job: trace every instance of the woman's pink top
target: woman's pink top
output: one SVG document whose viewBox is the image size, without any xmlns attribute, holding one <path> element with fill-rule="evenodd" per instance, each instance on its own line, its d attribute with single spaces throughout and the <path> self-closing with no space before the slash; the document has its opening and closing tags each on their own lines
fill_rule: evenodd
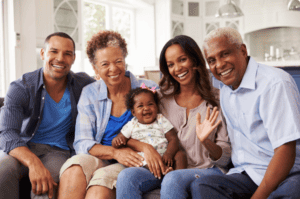
<svg viewBox="0 0 300 199">
<path fill-rule="evenodd" d="M 205 147 L 201 143 L 196 134 L 196 116 L 199 112 L 201 116 L 201 123 L 205 118 L 207 109 L 205 100 L 199 106 L 195 108 L 190 110 L 188 118 L 187 117 L 186 108 L 178 105 L 173 97 L 169 97 L 167 98 L 162 98 L 160 108 L 161 113 L 171 122 L 178 133 L 178 137 L 180 141 L 182 147 L 185 151 L 187 155 L 188 164 L 188 168 L 210 168 L 215 165 L 220 168 L 223 172 L 227 172 L 225 168 L 230 161 L 231 153 L 231 148 L 229 139 L 226 128 L 226 124 L 223 119 L 221 110 L 216 121 L 222 120 L 222 123 L 213 131 L 208 138 L 214 142 L 222 148 L 222 155 L 219 159 L 214 161 L 209 157 L 209 153 Z M 210 106 L 212 111 L 212 106 L 208 105 Z"/>
</svg>

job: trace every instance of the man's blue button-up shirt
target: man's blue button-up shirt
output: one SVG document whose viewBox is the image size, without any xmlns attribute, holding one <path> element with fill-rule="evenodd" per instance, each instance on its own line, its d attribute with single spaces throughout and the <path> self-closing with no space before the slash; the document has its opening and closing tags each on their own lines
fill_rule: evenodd
<svg viewBox="0 0 300 199">
<path fill-rule="evenodd" d="M 21 78 L 11 83 L 5 98 L 4 106 L 1 108 L 0 115 L 0 149 L 7 153 L 8 153 L 15 148 L 22 146 L 27 146 L 27 142 L 34 136 L 41 122 L 44 105 L 44 100 L 46 95 L 46 91 L 43 79 L 43 68 L 41 68 L 32 72 L 24 74 Z M 66 137 L 69 146 L 73 149 L 72 145 L 74 138 L 75 123 L 77 114 L 77 104 L 83 87 L 95 81 L 93 78 L 84 73 L 73 73 L 71 70 L 67 76 L 68 79 L 67 84 L 70 93 L 72 112 L 72 125 Z"/>
<path fill-rule="evenodd" d="M 295 165 L 290 172 L 300 171 L 300 144 L 299 140 L 300 136 L 300 98 L 298 89 L 296 84 L 291 76 L 283 70 L 257 63 L 254 59 L 250 58 L 245 74 L 239 87 L 235 90 L 219 81 L 214 78 L 213 83 L 215 87 L 220 88 L 220 101 L 224 116 L 226 120 L 228 132 L 232 145 L 232 161 L 235 167 L 231 169 L 228 174 L 239 173 L 245 171 L 257 185 L 260 185 L 269 164 L 274 154 L 275 149 L 288 142 L 297 141 Z"/>
</svg>

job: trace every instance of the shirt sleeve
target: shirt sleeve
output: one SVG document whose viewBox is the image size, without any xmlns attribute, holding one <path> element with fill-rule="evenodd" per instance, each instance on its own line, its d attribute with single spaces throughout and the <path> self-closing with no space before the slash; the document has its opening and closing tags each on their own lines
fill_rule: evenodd
<svg viewBox="0 0 300 199">
<path fill-rule="evenodd" d="M 158 124 L 162 127 L 163 131 L 165 134 L 169 132 L 172 128 L 174 128 L 170 121 L 164 116 L 161 114 L 157 114 L 157 118 Z"/>
<path fill-rule="evenodd" d="M 264 127 L 266 130 L 273 149 L 275 149 L 280 146 L 284 144 L 289 142 L 294 141 L 300 138 L 300 106 L 299 104 L 300 100 L 299 93 L 298 89 L 296 85 L 293 81 L 288 81 L 284 80 L 286 81 L 281 81 L 272 86 L 271 88 L 262 94 L 260 103 L 259 108 L 260 115 L 263 122 Z"/>
<path fill-rule="evenodd" d="M 225 167 L 230 163 L 231 159 L 231 145 L 229 139 L 228 133 L 227 131 L 225 119 L 222 114 L 222 111 L 220 110 L 216 121 L 220 120 L 222 121 L 220 125 L 218 126 L 217 131 L 215 135 L 215 143 L 222 148 L 222 153 L 221 157 L 217 160 L 212 160 L 212 163 L 220 167 Z"/>
<path fill-rule="evenodd" d="M 83 90 L 79 100 L 77 107 L 78 110 L 78 114 L 76 119 L 74 144 L 73 145 L 76 152 L 76 154 L 89 154 L 89 150 L 96 144 L 98 144 L 98 143 L 95 138 L 94 135 L 96 135 L 96 115 L 94 110 L 94 106 L 88 103 L 89 99 L 89 94 L 84 88 Z"/>
<path fill-rule="evenodd" d="M 130 121 L 126 123 L 128 124 L 125 124 L 121 130 L 121 132 L 125 137 L 129 139 L 131 137 L 133 128 L 134 126 L 134 119 L 136 118 L 134 118 Z"/>
<path fill-rule="evenodd" d="M 23 121 L 24 117 L 24 107 L 28 106 L 29 98 L 23 85 L 19 82 L 14 81 L 16 82 L 12 82 L 5 97 L 4 105 L 1 109 L 0 114 L 0 149 L 7 153 L 16 148 L 22 146 L 27 146 L 25 141 L 22 140 L 20 136 Z"/>
</svg>

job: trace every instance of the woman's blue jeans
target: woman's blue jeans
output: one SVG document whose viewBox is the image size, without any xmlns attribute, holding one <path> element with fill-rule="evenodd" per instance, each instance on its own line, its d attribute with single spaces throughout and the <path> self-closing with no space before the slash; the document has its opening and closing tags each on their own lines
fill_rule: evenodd
<svg viewBox="0 0 300 199">
<path fill-rule="evenodd" d="M 220 169 L 216 168 L 202 169 L 190 169 L 176 170 L 171 172 L 164 176 L 163 180 L 156 179 L 153 174 L 152 175 L 148 169 L 137 167 L 130 168 L 126 168 L 119 174 L 117 182 L 117 199 L 126 198 L 131 198 L 141 199 L 144 194 L 154 189 L 161 188 L 161 199 L 179 198 L 186 198 L 190 196 L 190 184 L 195 180 L 203 176 L 212 175 L 223 175 Z"/>
</svg>

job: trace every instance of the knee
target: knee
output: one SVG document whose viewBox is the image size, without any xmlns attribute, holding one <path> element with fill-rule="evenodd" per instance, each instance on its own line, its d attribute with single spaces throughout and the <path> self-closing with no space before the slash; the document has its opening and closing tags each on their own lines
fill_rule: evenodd
<svg viewBox="0 0 300 199">
<path fill-rule="evenodd" d="M 18 177 L 20 172 L 20 169 L 21 165 L 18 160 L 9 155 L 5 156 L 2 156 L 0 159 L 0 174 L 1 178 L 8 175 L 8 174 L 12 174 Z"/>
<path fill-rule="evenodd" d="M 180 174 L 176 171 L 174 171 L 167 173 L 164 177 L 162 183 L 162 185 L 160 186 L 165 187 L 174 187 L 176 183 L 177 184 L 181 184 L 180 183 L 182 180 L 182 178 Z"/>
<path fill-rule="evenodd" d="M 201 187 L 206 185 L 213 184 L 213 182 L 216 182 L 214 181 L 218 179 L 213 179 L 216 177 L 214 176 L 204 176 L 199 178 L 198 178 L 191 183 L 190 188 L 192 190 L 197 190 L 201 188 Z"/>
<path fill-rule="evenodd" d="M 134 179 L 137 174 L 135 171 L 136 168 L 127 168 L 123 170 L 119 173 L 117 182 L 121 182 L 119 183 L 125 182 L 129 182 Z"/>
<path fill-rule="evenodd" d="M 84 173 L 82 167 L 79 165 L 73 165 L 71 166 L 64 171 L 61 176 L 62 177 L 66 178 L 75 177 L 82 175 L 84 175 Z"/>
</svg>

